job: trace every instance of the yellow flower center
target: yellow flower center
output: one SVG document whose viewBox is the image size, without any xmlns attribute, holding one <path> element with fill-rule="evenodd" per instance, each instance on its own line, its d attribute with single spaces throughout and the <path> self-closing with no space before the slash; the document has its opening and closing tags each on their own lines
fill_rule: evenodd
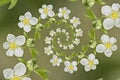
<svg viewBox="0 0 120 80">
<path fill-rule="evenodd" d="M 74 23 L 77 23 L 79 21 L 76 19 L 74 19 Z"/>
<path fill-rule="evenodd" d="M 68 68 L 71 70 L 75 69 L 74 68 L 73 64 L 72 66 L 71 64 Z"/>
<path fill-rule="evenodd" d="M 62 15 L 65 15 L 67 13 L 66 10 L 62 10 Z"/>
<path fill-rule="evenodd" d="M 94 63 L 92 60 L 89 60 L 88 63 L 91 67 Z"/>
<path fill-rule="evenodd" d="M 44 7 L 43 12 L 47 14 L 49 10 L 47 9 L 49 8 L 45 8 Z"/>
<path fill-rule="evenodd" d="M 56 59 L 55 61 L 54 59 L 54 64 L 57 64 L 58 63 L 58 59 Z"/>
<path fill-rule="evenodd" d="M 27 18 L 23 20 L 23 23 L 27 25 L 28 23 L 29 25 L 29 18 L 28 20 Z"/>
<path fill-rule="evenodd" d="M 13 42 L 13 43 L 10 44 L 10 49 L 16 49 L 17 48 L 17 44 Z"/>
<path fill-rule="evenodd" d="M 113 11 L 111 15 L 111 17 L 114 19 L 116 19 L 120 16 L 119 15 L 117 11 Z"/>
<path fill-rule="evenodd" d="M 16 76 L 11 79 L 12 80 L 22 80 L 21 77 Z"/>
<path fill-rule="evenodd" d="M 108 43 L 105 43 L 105 47 L 109 49 L 113 46 L 112 45 L 109 41 Z"/>
</svg>

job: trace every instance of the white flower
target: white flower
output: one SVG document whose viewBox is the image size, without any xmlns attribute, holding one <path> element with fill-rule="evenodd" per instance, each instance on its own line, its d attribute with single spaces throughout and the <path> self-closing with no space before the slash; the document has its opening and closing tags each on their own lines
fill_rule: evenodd
<svg viewBox="0 0 120 80">
<path fill-rule="evenodd" d="M 51 44 L 51 42 L 52 38 L 50 37 L 46 37 L 45 40 L 46 45 L 47 44 Z"/>
<path fill-rule="evenodd" d="M 4 70 L 3 69 L 3 74 L 5 78 L 5 79 L 14 80 L 31 80 L 31 78 L 27 77 L 26 78 L 24 74 L 26 73 L 26 66 L 22 63 L 20 62 L 16 64 L 13 69 L 9 68 L 8 68 Z"/>
<path fill-rule="evenodd" d="M 51 30 L 50 33 L 50 34 L 52 37 L 57 33 L 53 30 Z"/>
<path fill-rule="evenodd" d="M 53 7 L 52 5 L 48 5 L 44 4 L 43 6 L 42 4 L 42 8 L 39 8 L 39 13 L 41 13 L 41 15 L 40 15 L 42 19 L 46 19 L 49 15 L 49 17 L 53 17 L 55 14 L 53 10 L 52 11 Z"/>
<path fill-rule="evenodd" d="M 83 31 L 81 29 L 77 29 L 75 30 L 76 34 L 76 37 L 81 36 L 83 36 Z"/>
<path fill-rule="evenodd" d="M 69 49 L 73 49 L 74 47 L 73 43 L 72 45 L 71 43 L 69 46 Z"/>
<path fill-rule="evenodd" d="M 78 68 L 77 67 L 77 62 L 75 61 L 71 62 L 67 61 L 64 62 L 65 67 L 64 70 L 65 72 L 69 72 L 71 75 L 75 70 L 76 72 Z"/>
<path fill-rule="evenodd" d="M 119 12 L 120 8 L 120 5 L 118 4 L 112 4 L 112 6 L 111 7 L 107 5 L 102 7 L 101 11 L 103 15 L 105 15 L 107 17 L 103 22 L 103 27 L 107 30 L 111 29 L 115 26 L 119 28 L 120 28 L 120 10 Z"/>
<path fill-rule="evenodd" d="M 59 47 L 63 47 L 63 45 L 61 44 L 59 44 Z"/>
<path fill-rule="evenodd" d="M 62 59 L 57 57 L 56 55 L 53 55 L 52 59 L 50 61 L 53 65 L 54 66 L 58 66 L 56 67 L 60 66 L 60 64 L 62 61 Z"/>
<path fill-rule="evenodd" d="M 90 71 L 91 70 L 95 70 L 96 69 L 96 65 L 100 63 L 99 62 L 97 58 L 96 60 L 94 54 L 89 54 L 88 59 L 84 58 L 80 60 L 80 63 L 84 66 L 86 66 L 84 68 L 86 72 Z"/>
<path fill-rule="evenodd" d="M 22 29 L 26 32 L 30 32 L 31 30 L 31 25 L 36 25 L 38 23 L 38 19 L 36 17 L 32 17 L 32 15 L 29 11 L 27 12 L 23 15 L 19 17 L 20 22 L 18 24 L 19 28 L 24 28 Z"/>
<path fill-rule="evenodd" d="M 61 32 L 66 33 L 66 30 L 64 29 L 61 30 L 63 31 Z"/>
<path fill-rule="evenodd" d="M 74 26 L 75 28 L 82 23 L 80 22 L 79 18 L 75 17 L 74 17 L 70 20 L 70 24 L 71 22 L 73 24 L 73 28 Z"/>
<path fill-rule="evenodd" d="M 116 38 L 112 37 L 110 38 L 108 35 L 104 34 L 103 34 L 101 38 L 102 42 L 102 44 L 98 44 L 96 48 L 96 51 L 99 53 L 104 53 L 106 55 L 104 56 L 111 57 L 112 53 L 112 51 L 116 51 L 117 50 L 117 46 L 114 44 L 117 42 Z"/>
<path fill-rule="evenodd" d="M 59 17 L 64 17 L 64 19 L 69 19 L 69 13 L 70 15 L 71 11 L 65 7 L 61 8 L 59 8 L 58 18 Z"/>
<path fill-rule="evenodd" d="M 75 39 L 73 43 L 76 45 L 79 45 L 80 41 L 80 39 L 76 38 Z"/>
<path fill-rule="evenodd" d="M 49 55 L 54 53 L 53 52 L 53 51 L 51 46 L 46 47 L 44 48 L 45 52 L 45 54 Z"/>
<path fill-rule="evenodd" d="M 57 33 L 61 32 L 61 30 L 62 29 L 58 28 L 56 30 Z"/>
<path fill-rule="evenodd" d="M 26 40 L 24 36 L 22 35 L 16 37 L 12 34 L 8 34 L 7 37 L 7 42 L 4 43 L 3 46 L 4 49 L 7 49 L 6 54 L 8 56 L 13 56 L 14 55 L 18 57 L 22 57 L 24 52 L 22 48 L 20 47 L 25 44 Z"/>
<path fill-rule="evenodd" d="M 68 47 L 64 45 L 63 48 L 64 50 L 68 49 Z"/>
</svg>

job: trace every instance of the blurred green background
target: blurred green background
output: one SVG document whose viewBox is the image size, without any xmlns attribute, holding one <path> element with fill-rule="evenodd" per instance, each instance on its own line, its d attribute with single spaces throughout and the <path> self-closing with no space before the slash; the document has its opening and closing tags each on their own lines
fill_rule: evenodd
<svg viewBox="0 0 120 80">
<path fill-rule="evenodd" d="M 90 20 L 85 17 L 84 15 L 85 11 L 85 7 L 81 4 L 81 1 L 78 1 L 73 3 L 66 0 L 19 0 L 17 4 L 13 9 L 9 10 L 8 11 L 9 4 L 2 7 L 0 7 L 0 46 L 0 80 L 4 80 L 3 74 L 2 73 L 3 69 L 8 68 L 13 68 L 14 66 L 18 61 L 17 61 L 16 57 L 7 57 L 5 53 L 5 51 L 2 47 L 3 42 L 5 42 L 7 34 L 11 33 L 17 35 L 15 36 L 23 34 L 23 30 L 18 28 L 17 23 L 19 22 L 18 20 L 19 16 L 24 14 L 26 11 L 30 11 L 33 15 L 34 16 L 39 17 L 38 9 L 43 5 L 41 4 L 52 4 L 54 7 L 54 11 L 57 12 L 60 7 L 64 7 L 65 6 L 72 11 L 70 17 L 76 16 L 80 18 L 82 24 L 80 26 L 84 31 L 84 36 L 86 36 L 81 39 L 81 44 L 80 46 L 75 47 L 76 52 L 81 50 L 81 45 L 87 43 L 89 39 L 87 33 L 91 28 Z M 109 35 L 112 36 L 116 37 L 117 39 L 118 50 L 117 51 L 113 53 L 112 57 L 108 58 L 103 55 L 105 54 L 98 54 L 97 57 L 99 59 L 100 63 L 101 64 L 97 65 L 97 69 L 95 71 L 85 72 L 82 65 L 77 66 L 79 67 L 78 71 L 71 75 L 72 74 L 66 73 L 64 71 L 64 67 L 63 63 L 60 67 L 53 67 L 50 63 L 49 61 L 51 57 L 45 55 L 43 51 L 44 47 L 44 39 L 49 33 L 44 29 L 42 32 L 43 36 L 42 34 L 41 40 L 37 42 L 37 49 L 39 50 L 40 54 L 38 57 L 38 62 L 40 67 L 43 68 L 47 69 L 48 71 L 49 80 L 96 80 L 99 78 L 104 78 L 104 80 L 119 80 L 120 78 L 120 38 L 120 29 L 115 28 L 109 31 Z M 97 5 L 95 5 L 92 9 L 93 9 L 95 13 L 99 18 L 101 15 L 101 6 Z M 109 5 L 111 5 L 113 3 L 119 3 L 120 1 L 120 0 L 102 0 L 104 1 Z M 27 49 L 24 54 L 24 58 L 27 60 L 31 58 L 30 54 L 29 53 Z M 37 75 L 33 73 L 30 77 L 33 79 L 31 80 L 43 80 L 37 76 Z M 100 39 L 100 37 L 102 34 L 102 32 L 98 31 L 97 34 L 98 39 Z M 89 51 L 90 54 L 93 51 Z M 48 29 L 49 30 L 53 28 Z"/>
</svg>

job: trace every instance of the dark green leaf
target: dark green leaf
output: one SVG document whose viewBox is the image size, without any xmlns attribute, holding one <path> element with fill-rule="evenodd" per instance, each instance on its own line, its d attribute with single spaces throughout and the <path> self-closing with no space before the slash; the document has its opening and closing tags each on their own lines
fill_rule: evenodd
<svg viewBox="0 0 120 80">
<path fill-rule="evenodd" d="M 92 19 L 92 20 L 96 19 L 96 17 L 94 13 L 89 9 L 87 9 L 87 12 L 86 17 Z"/>
<path fill-rule="evenodd" d="M 36 49 L 32 48 L 30 48 L 30 52 L 33 58 L 35 58 L 37 56 L 38 52 Z"/>
<path fill-rule="evenodd" d="M 12 9 L 16 4 L 18 0 L 11 0 L 11 3 L 8 9 Z"/>
<path fill-rule="evenodd" d="M 41 36 L 39 31 L 35 31 L 35 35 L 34 36 L 35 40 L 38 39 L 40 39 Z"/>
</svg>

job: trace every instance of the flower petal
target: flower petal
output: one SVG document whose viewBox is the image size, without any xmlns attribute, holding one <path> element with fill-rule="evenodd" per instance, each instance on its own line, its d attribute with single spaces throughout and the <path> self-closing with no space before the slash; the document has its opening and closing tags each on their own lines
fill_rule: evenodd
<svg viewBox="0 0 120 80">
<path fill-rule="evenodd" d="M 22 80 L 31 80 L 31 78 L 27 77 L 23 77 Z"/>
<path fill-rule="evenodd" d="M 80 60 L 80 63 L 83 65 L 87 65 L 88 64 L 88 60 L 85 58 L 84 58 Z"/>
<path fill-rule="evenodd" d="M 72 64 L 73 66 L 77 66 L 77 62 L 75 61 L 73 61 Z"/>
<path fill-rule="evenodd" d="M 116 19 L 115 26 L 119 28 L 120 28 L 120 19 Z"/>
<path fill-rule="evenodd" d="M 9 43 L 7 42 L 6 41 L 3 45 L 4 50 L 5 49 L 8 49 L 9 47 Z"/>
<path fill-rule="evenodd" d="M 96 59 L 95 58 L 94 54 L 90 54 L 88 57 L 88 59 L 92 60 Z"/>
<path fill-rule="evenodd" d="M 91 69 L 89 65 L 86 65 L 84 68 L 86 72 L 90 71 Z"/>
<path fill-rule="evenodd" d="M 110 39 L 110 43 L 113 44 L 115 44 L 117 42 L 116 38 L 112 37 Z"/>
<path fill-rule="evenodd" d="M 104 45 L 102 44 L 98 44 L 96 48 L 96 52 L 101 53 L 103 53 L 105 50 L 106 49 Z"/>
<path fill-rule="evenodd" d="M 112 10 L 117 11 L 119 10 L 120 6 L 119 4 L 112 4 Z"/>
<path fill-rule="evenodd" d="M 111 57 L 112 53 L 113 52 L 109 49 L 104 52 L 104 53 L 106 57 Z"/>
<path fill-rule="evenodd" d="M 116 51 L 117 49 L 117 45 L 112 45 L 112 51 Z"/>
<path fill-rule="evenodd" d="M 12 69 L 8 68 L 8 69 L 3 70 L 3 74 L 6 79 L 11 79 L 14 75 L 14 71 Z"/>
<path fill-rule="evenodd" d="M 7 37 L 7 41 L 9 42 L 13 42 L 15 40 L 15 36 L 12 34 L 8 34 Z"/>
<path fill-rule="evenodd" d="M 19 28 L 23 28 L 25 26 L 23 22 L 19 22 L 18 24 Z"/>
<path fill-rule="evenodd" d="M 30 32 L 31 30 L 31 29 L 30 25 L 26 25 L 28 26 L 24 26 L 23 28 L 25 32 Z"/>
<path fill-rule="evenodd" d="M 10 49 L 9 48 L 6 52 L 6 55 L 12 57 L 14 55 L 14 51 Z"/>
<path fill-rule="evenodd" d="M 24 52 L 23 49 L 19 48 L 15 49 L 14 55 L 17 57 L 22 57 Z"/>
<path fill-rule="evenodd" d="M 109 16 L 111 14 L 112 10 L 110 6 L 103 6 L 101 10 L 102 14 L 106 16 Z"/>
<path fill-rule="evenodd" d="M 25 36 L 21 35 L 19 36 L 17 36 L 15 40 L 15 42 L 16 44 L 22 46 L 20 45 L 24 45 L 26 40 Z"/>
<path fill-rule="evenodd" d="M 95 59 L 94 62 L 94 64 L 99 64 L 99 60 L 97 59 Z"/>
<path fill-rule="evenodd" d="M 26 18 L 24 16 L 20 16 L 19 19 L 21 21 L 22 21 Z"/>
<path fill-rule="evenodd" d="M 105 43 L 110 41 L 110 39 L 108 35 L 104 34 L 101 36 L 101 39 L 104 44 Z"/>
<path fill-rule="evenodd" d="M 42 19 L 46 19 L 47 18 L 47 14 L 42 13 L 41 16 Z"/>
<path fill-rule="evenodd" d="M 65 66 L 69 66 L 70 64 L 70 62 L 69 61 L 65 61 L 64 64 Z"/>
<path fill-rule="evenodd" d="M 26 72 L 26 66 L 21 62 L 20 62 L 16 64 L 14 68 L 15 74 L 17 76 L 23 76 Z"/>
<path fill-rule="evenodd" d="M 50 11 L 49 13 L 48 11 L 48 16 L 51 17 L 52 17 L 56 14 L 52 11 Z"/>
<path fill-rule="evenodd" d="M 103 23 L 103 27 L 107 30 L 109 30 L 113 28 L 115 24 L 115 20 L 111 19 L 112 18 L 108 18 L 104 20 Z"/>
<path fill-rule="evenodd" d="M 90 68 L 93 70 L 97 69 L 96 68 L 96 65 L 94 65 Z"/>
<path fill-rule="evenodd" d="M 32 16 L 32 15 L 28 10 L 25 14 L 26 19 L 27 18 L 31 18 Z"/>
<path fill-rule="evenodd" d="M 31 19 L 30 17 L 30 24 L 32 25 L 36 25 L 38 23 L 38 19 L 36 17 L 32 17 Z"/>
</svg>

